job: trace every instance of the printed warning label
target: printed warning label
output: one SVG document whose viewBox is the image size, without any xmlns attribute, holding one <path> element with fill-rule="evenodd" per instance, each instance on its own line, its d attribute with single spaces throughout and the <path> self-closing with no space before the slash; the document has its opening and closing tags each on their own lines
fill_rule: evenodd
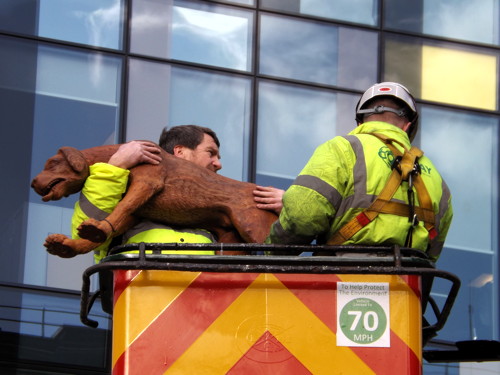
<svg viewBox="0 0 500 375">
<path fill-rule="evenodd" d="M 359 283 L 337 282 L 337 346 L 344 346 L 390 347 L 389 283 Z"/>
</svg>

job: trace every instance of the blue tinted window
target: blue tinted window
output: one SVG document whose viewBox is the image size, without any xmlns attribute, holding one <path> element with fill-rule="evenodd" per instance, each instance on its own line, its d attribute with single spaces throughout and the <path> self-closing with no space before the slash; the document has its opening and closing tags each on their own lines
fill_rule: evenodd
<svg viewBox="0 0 500 375">
<path fill-rule="evenodd" d="M 375 33 L 347 28 L 309 21 L 266 15 L 262 15 L 261 20 L 261 29 L 259 63 L 259 72 L 263 74 L 317 83 L 363 89 L 376 80 L 377 68 L 377 37 Z M 360 41 L 367 47 L 362 49 L 356 47 Z"/>
<path fill-rule="evenodd" d="M 76 51 L 45 46 L 39 46 L 36 58 L 36 81 L 34 89 L 35 98 L 31 171 L 32 178 L 42 170 L 45 160 L 55 154 L 60 147 L 69 146 L 82 149 L 116 142 L 119 119 L 119 102 L 121 67 L 121 59 L 94 53 Z M 40 285 L 51 285 L 52 275 L 49 269 L 58 269 L 57 265 L 61 263 L 61 258 L 50 256 L 43 250 L 44 239 L 50 233 L 61 233 L 71 236 L 70 226 L 73 207 L 78 195 L 58 201 L 41 204 L 40 197 L 31 190 L 28 217 L 25 270 L 25 283 Z M 75 258 L 63 263 L 66 269 L 74 268 L 76 273 L 93 263 L 91 254 L 87 257 Z M 67 280 L 63 283 L 68 288 L 79 288 L 79 282 L 66 273 Z M 56 284 L 60 284 L 64 268 L 60 268 L 58 278 L 52 278 Z M 38 265 L 47 263 L 47 268 Z"/>
<path fill-rule="evenodd" d="M 475 42 L 500 45 L 500 0 L 422 0 L 418 1 L 410 0 L 386 0 L 384 17 L 387 27 L 448 38 L 465 40 Z"/>
<path fill-rule="evenodd" d="M 145 0 L 140 2 L 133 2 L 131 41 L 131 49 L 134 53 L 186 61 L 240 70 L 250 70 L 252 61 L 251 53 L 253 24 L 253 13 L 239 9 L 198 2 L 179 0 L 161 3 L 150 0 Z"/>
<path fill-rule="evenodd" d="M 157 141 L 164 126 L 191 124 L 209 127 L 215 131 L 221 143 L 221 154 L 222 170 L 218 173 L 239 180 L 247 180 L 247 159 L 249 136 L 250 79 L 224 74 L 175 67 L 165 64 L 147 62 L 132 59 L 130 67 L 129 101 L 127 135 L 127 139 L 149 139 Z"/>
<path fill-rule="evenodd" d="M 49 233 L 61 233 L 69 235 L 70 219 L 76 195 L 54 202 L 42 202 L 40 197 L 30 188 L 30 180 L 42 170 L 46 160 L 55 154 L 61 146 L 71 146 L 80 149 L 116 142 L 119 119 L 121 59 L 97 53 L 85 52 L 29 42 L 15 41 L 9 38 L 0 38 L 0 109 L 8 126 L 4 127 L 4 140 L 9 139 L 0 149 L 4 160 L 10 160 L 6 173 L 14 177 L 10 184 L 4 184 L 0 189 L 2 195 L 10 198 L 1 202 L 1 224 L 8 234 L 6 238 L 6 249 L 19 255 L 19 267 L 9 267 L 10 262 L 3 266 L 0 278 L 7 281 L 79 289 L 81 281 L 73 276 L 92 264 L 92 255 L 79 257 L 62 262 L 61 258 L 48 255 L 43 246 L 44 240 Z M 14 159 L 11 155 L 21 155 Z"/>
<path fill-rule="evenodd" d="M 248 5 L 255 5 L 255 0 L 221 0 L 229 3 L 241 4 Z"/>
<path fill-rule="evenodd" d="M 440 339 L 453 341 L 479 339 L 498 339 L 497 333 L 490 329 L 497 324 L 499 314 L 498 309 L 498 259 L 497 229 L 498 225 L 498 136 L 499 120 L 490 116 L 434 108 L 425 106 L 421 111 L 421 129 L 420 136 L 422 149 L 434 162 L 451 190 L 454 215 L 442 254 L 437 263 L 439 268 L 456 274 L 461 280 L 461 288 L 449 319 L 444 329 L 439 335 Z M 444 301 L 447 289 L 438 283 L 433 292 L 434 298 L 440 303 Z M 482 165 L 479 169 L 478 159 Z M 479 160 L 477 154 L 480 149 Z"/>
<path fill-rule="evenodd" d="M 115 49 L 120 49 L 122 45 L 123 0 L 41 0 L 35 1 L 3 0 L 0 4 L 0 28 L 5 30 L 78 43 Z"/>
<path fill-rule="evenodd" d="M 316 90 L 272 83 L 264 81 L 259 84 L 259 104 L 257 156 L 257 183 L 264 185 L 272 185 L 282 188 L 287 188 L 306 164 L 316 147 L 338 134 L 343 134 L 355 127 L 353 111 L 356 98 L 350 95 L 338 94 L 333 92 Z"/>
<path fill-rule="evenodd" d="M 262 0 L 260 5 L 264 8 L 273 9 L 302 14 L 307 15 L 311 15 L 326 18 L 370 25 L 378 25 L 378 0 L 290 0 L 284 1 L 266 0 Z"/>
<path fill-rule="evenodd" d="M 13 363 L 17 361 L 42 364 L 50 362 L 72 367 L 77 365 L 96 370 L 103 370 L 110 365 L 109 361 L 111 349 L 109 344 L 111 333 L 110 327 L 111 323 L 110 317 L 99 308 L 99 301 L 95 304 L 89 317 L 99 323 L 98 329 L 83 326 L 80 320 L 80 299 L 78 294 L 62 293 L 53 293 L 45 291 L 25 290 L 16 287 L 0 287 L 0 318 L 2 345 L 16 350 L 3 350 L 1 360 Z"/>
</svg>

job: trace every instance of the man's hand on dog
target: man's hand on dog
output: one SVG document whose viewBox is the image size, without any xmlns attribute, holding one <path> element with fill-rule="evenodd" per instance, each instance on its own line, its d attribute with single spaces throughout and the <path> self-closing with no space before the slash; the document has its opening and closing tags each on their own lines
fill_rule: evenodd
<svg viewBox="0 0 500 375">
<path fill-rule="evenodd" d="M 253 192 L 254 196 L 254 200 L 257 204 L 258 208 L 272 211 L 279 215 L 282 209 L 283 205 L 282 201 L 285 191 L 271 186 L 267 187 L 257 185 Z"/>
<path fill-rule="evenodd" d="M 156 165 L 160 163 L 162 159 L 161 154 L 161 150 L 159 146 L 151 142 L 145 141 L 131 141 L 120 146 L 114 155 L 112 155 L 107 163 L 124 169 L 129 169 L 140 164 L 146 163 Z"/>
</svg>

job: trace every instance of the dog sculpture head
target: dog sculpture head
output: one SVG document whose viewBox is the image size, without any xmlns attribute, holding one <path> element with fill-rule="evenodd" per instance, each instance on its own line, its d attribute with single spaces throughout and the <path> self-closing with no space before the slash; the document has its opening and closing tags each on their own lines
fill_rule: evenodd
<svg viewBox="0 0 500 375">
<path fill-rule="evenodd" d="M 72 147 L 63 147 L 59 149 L 57 154 L 48 159 L 44 167 L 43 171 L 38 174 L 32 181 L 31 186 L 37 193 L 42 196 L 42 200 L 46 202 L 52 200 L 58 200 L 80 191 L 85 181 L 89 174 L 89 169 L 88 164 L 82 153 L 78 150 Z"/>
</svg>

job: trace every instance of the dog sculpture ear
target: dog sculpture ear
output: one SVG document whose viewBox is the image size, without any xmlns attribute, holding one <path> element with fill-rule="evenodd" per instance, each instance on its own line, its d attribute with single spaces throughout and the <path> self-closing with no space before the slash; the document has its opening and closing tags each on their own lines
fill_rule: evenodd
<svg viewBox="0 0 500 375">
<path fill-rule="evenodd" d="M 75 148 L 66 146 L 67 147 L 61 147 L 59 150 L 68 162 L 72 169 L 79 174 L 83 172 L 88 169 L 88 165 L 83 155 L 80 151 Z"/>
</svg>

